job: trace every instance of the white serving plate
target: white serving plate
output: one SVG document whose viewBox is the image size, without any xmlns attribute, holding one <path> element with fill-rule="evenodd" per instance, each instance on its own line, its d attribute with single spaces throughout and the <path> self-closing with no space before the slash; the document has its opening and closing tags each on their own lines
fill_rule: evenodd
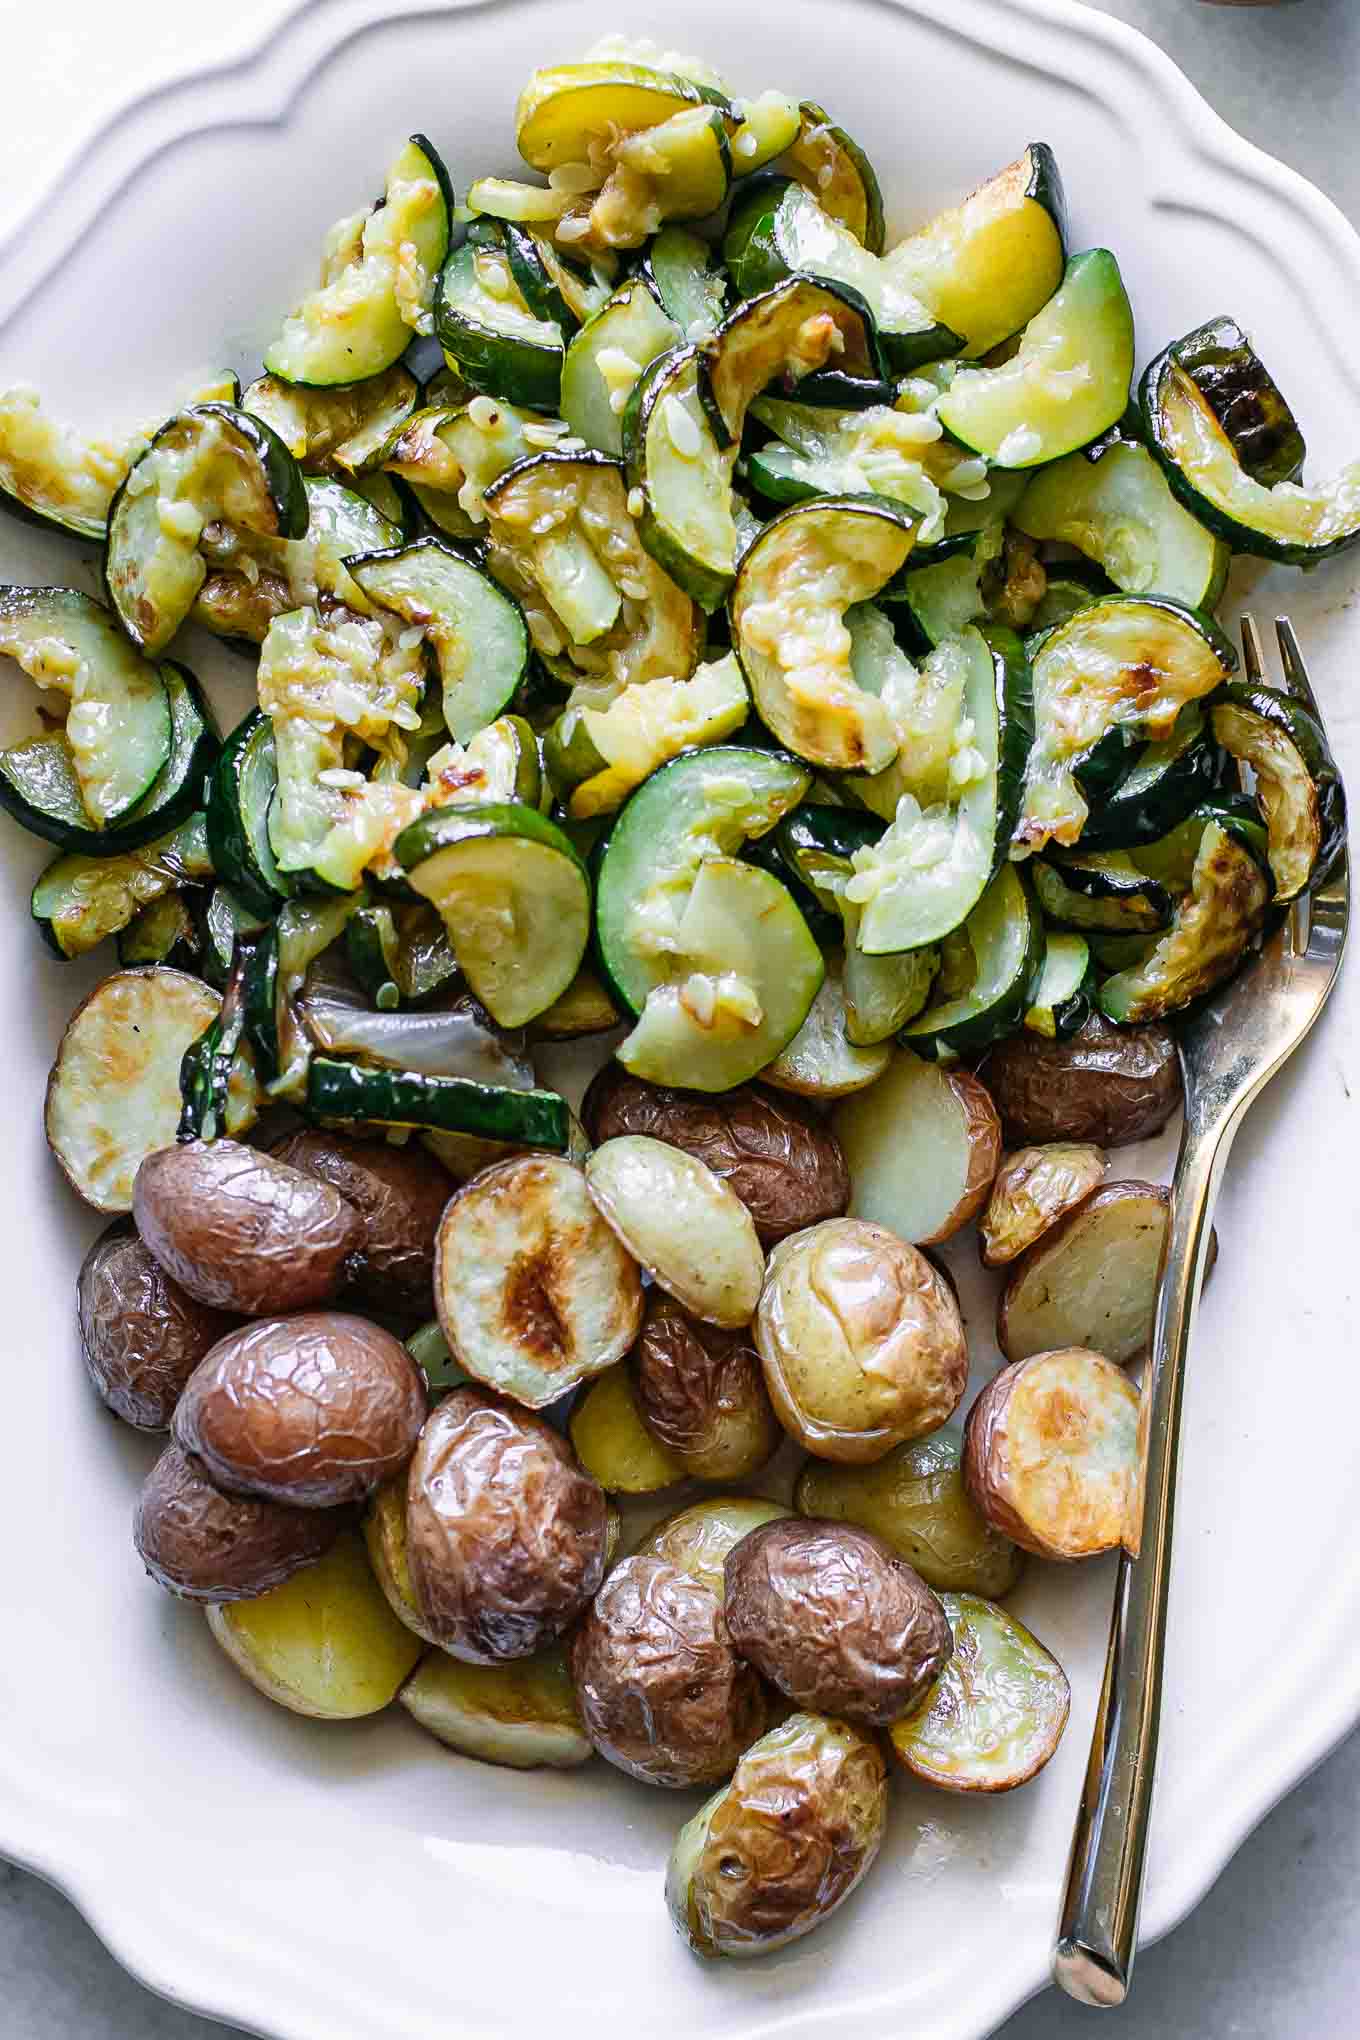
<svg viewBox="0 0 1360 2040">
<path fill-rule="evenodd" d="M 67 1193 L 42 1149 L 41 1088 L 64 1018 L 98 972 L 47 961 L 26 921 L 25 891 L 45 852 L 2 816 L 7 956 L 0 1007 L 10 1108 L 0 1127 L 6 1185 L 7 1466 L 0 1545 L 0 1848 L 61 1884 L 130 1969 L 167 1996 L 284 2040 L 406 2040 L 628 2030 L 640 2040 L 845 2034 L 975 2040 L 1042 1984 L 1103 1655 L 1112 1568 L 1032 1568 L 1012 1605 L 1060 1655 L 1074 1682 L 1072 1728 L 1038 1784 L 1000 1804 L 965 1804 L 898 1780 L 885 1855 L 853 1905 L 810 1941 L 756 1965 L 703 1966 L 685 1954 L 662 1908 L 663 1859 L 693 1797 L 644 1791 L 598 1763 L 576 1774 L 515 1775 L 447 1755 L 400 1715 L 326 1728 L 275 1710 L 239 1681 L 194 1613 L 148 1587 L 127 1537 L 131 1491 L 156 1449 L 103 1417 L 84 1385 L 73 1334 L 72 1277 L 97 1224 Z M 252 371 L 274 316 L 309 274 L 323 226 L 374 188 L 397 139 L 418 125 L 434 134 L 456 177 L 513 165 L 509 110 L 534 63 L 574 57 L 608 25 L 699 49 L 748 90 L 775 82 L 826 102 L 870 150 L 898 231 L 951 200 L 1039 136 L 1056 146 L 1072 202 L 1075 246 L 1105 241 L 1119 252 L 1139 320 L 1142 353 L 1223 309 L 1239 315 L 1301 409 L 1322 472 L 1360 448 L 1360 381 L 1352 347 L 1360 241 L 1317 191 L 1231 134 L 1150 42 L 1066 0 L 675 0 L 666 8 L 623 0 L 490 0 L 481 5 L 315 0 L 247 60 L 152 93 L 104 128 L 0 255 L 0 382 L 38 379 L 59 410 L 87 423 L 152 418 L 209 369 Z M 1359 975 L 1354 970 L 1308 1045 L 1246 1125 L 1220 1205 L 1222 1257 L 1202 1315 L 1190 1382 L 1161 1775 L 1145 1914 L 1148 1936 L 1164 1933 L 1197 1901 L 1252 1825 L 1360 1716 L 1360 1569 L 1355 1552 L 1357 1198 Z M 1286 601 L 1300 625 L 1342 762 L 1360 790 L 1354 563 L 1312 575 L 1250 574 L 1261 611 Z M 0 577 L 98 586 L 93 557 L 3 521 Z M 971 1249 L 960 1253 L 978 1385 L 997 1363 Z M 210 644 L 189 657 L 238 707 L 243 669 Z M 1166 1142 L 1118 1156 L 1121 1176 L 1166 1170 Z M 0 739 L 32 726 L 26 688 L 0 704 Z"/>
</svg>

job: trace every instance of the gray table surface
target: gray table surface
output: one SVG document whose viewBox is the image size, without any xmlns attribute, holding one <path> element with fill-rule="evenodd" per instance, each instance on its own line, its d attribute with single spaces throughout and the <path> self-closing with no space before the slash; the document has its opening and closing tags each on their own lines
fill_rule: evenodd
<svg viewBox="0 0 1360 2040">
<path fill-rule="evenodd" d="M 1352 1737 L 1263 1823 L 1188 1922 L 1140 1958 L 1135 1994 L 1118 2021 L 1120 2040 L 1324 2040 L 1357 2031 L 1360 1954 L 1353 1895 L 1360 1877 L 1360 1734 Z M 1204 0 L 1091 0 L 1105 11 L 1144 30 L 1168 50 L 1221 113 L 1239 130 L 1310 177 L 1360 223 L 1360 154 L 1353 145 L 1354 104 L 1360 81 L 1360 7 L 1355 0 L 1292 0 L 1258 8 L 1204 4 Z M 41 1881 L 0 1863 L 0 2040 L 211 2040 L 227 2029 L 154 1999 L 122 1971 L 67 1902 Z M 1069 2040 L 1101 2018 L 1049 1992 L 1034 2000 L 1001 2029 L 997 2040 Z"/>
</svg>

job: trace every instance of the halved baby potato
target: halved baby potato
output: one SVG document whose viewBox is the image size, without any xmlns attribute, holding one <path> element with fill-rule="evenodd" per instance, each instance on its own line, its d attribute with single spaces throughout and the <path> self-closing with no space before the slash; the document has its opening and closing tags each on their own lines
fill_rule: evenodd
<svg viewBox="0 0 1360 2040">
<path fill-rule="evenodd" d="M 390 1704 L 420 1658 L 424 1646 L 393 1614 L 370 1568 L 361 1534 L 352 1529 L 303 1573 L 253 1600 L 212 1606 L 205 1611 L 210 1630 L 236 1667 L 266 1697 L 294 1712 L 318 1719 L 347 1720 L 375 1714 Z"/>
<path fill-rule="evenodd" d="M 759 1300 L 765 1263 L 751 1215 L 734 1191 L 706 1164 L 688 1152 L 646 1135 L 619 1135 L 594 1149 L 585 1166 L 586 1185 L 597 1209 L 631 1255 L 692 1315 L 715 1325 L 736 1328 L 748 1324 Z"/>
<path fill-rule="evenodd" d="M 1081 1346 L 1123 1366 L 1142 1358 L 1151 1338 L 1169 1210 L 1169 1192 L 1165 1186 L 1138 1181 L 1107 1183 L 1061 1217 L 1013 1265 L 998 1305 L 997 1339 L 1008 1360 L 1017 1361 L 1062 1347 Z"/>
<path fill-rule="evenodd" d="M 988 1091 L 968 1071 L 925 1061 L 907 1049 L 900 1049 L 880 1082 L 840 1104 L 831 1120 L 853 1177 L 850 1215 L 882 1225 L 918 1246 L 950 1238 L 980 1210 L 996 1174 L 1002 1151 L 1001 1126 Z"/>
<path fill-rule="evenodd" d="M 432 1644 L 439 1641 L 426 1622 L 417 1601 L 409 1567 L 407 1544 L 407 1475 L 404 1470 L 386 1481 L 372 1496 L 364 1516 L 363 1533 L 371 1569 L 393 1613 L 415 1635 Z"/>
<path fill-rule="evenodd" d="M 568 1420 L 570 1438 L 581 1464 L 608 1494 L 645 1495 L 666 1489 L 689 1477 L 687 1467 L 651 1434 L 643 1422 L 629 1368 L 620 1364 L 590 1383 Z"/>
<path fill-rule="evenodd" d="M 435 1243 L 435 1296 L 440 1323 L 455 1359 L 479 1382 L 532 1409 L 543 1407 L 585 1378 L 602 1372 L 623 1356 L 635 1338 L 644 1308 L 639 1270 L 593 1202 L 582 1170 L 562 1157 L 534 1153 L 500 1162 L 476 1175 L 448 1203 Z"/>
<path fill-rule="evenodd" d="M 593 1752 L 579 1715 L 564 1649 L 555 1645 L 528 1659 L 493 1665 L 463 1663 L 442 1653 L 430 1653 L 401 1691 L 398 1701 L 422 1727 L 450 1748 L 469 1758 L 519 1769 L 572 1767 L 588 1761 Z"/>
<path fill-rule="evenodd" d="M 1118 1547 L 1138 1493 L 1138 1393 L 1121 1369 L 1095 1352 L 1072 1348 L 1038 1354 L 1004 1368 L 977 1398 L 965 1423 L 964 1474 L 968 1491 L 986 1519 L 1005 1536 L 1040 1557 L 1074 1561 Z"/>
<path fill-rule="evenodd" d="M 659 1557 L 701 1581 L 723 1603 L 726 1590 L 725 1563 L 728 1554 L 750 1531 L 790 1514 L 785 1506 L 760 1497 L 721 1496 L 693 1504 L 660 1522 L 639 1542 L 633 1555 Z"/>
<path fill-rule="evenodd" d="M 1070 1684 L 1054 1656 L 1013 1616 L 976 1594 L 945 1592 L 940 1597 L 953 1634 L 953 1655 L 920 1706 L 892 1725 L 887 1738 L 893 1756 L 918 1780 L 952 1792 L 989 1793 L 1009 1791 L 1031 1780 L 1056 1753 L 1070 1710 Z"/>
<path fill-rule="evenodd" d="M 1104 1179 L 1107 1163 L 1103 1150 L 1091 1143 L 1054 1143 L 1023 1148 L 1004 1157 L 979 1222 L 979 1253 L 984 1266 L 994 1268 L 1013 1262 L 1094 1191 Z"/>
</svg>

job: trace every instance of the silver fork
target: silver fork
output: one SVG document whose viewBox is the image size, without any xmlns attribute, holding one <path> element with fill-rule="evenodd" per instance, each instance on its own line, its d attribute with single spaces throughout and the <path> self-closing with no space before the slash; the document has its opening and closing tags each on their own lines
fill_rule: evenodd
<svg viewBox="0 0 1360 2040">
<path fill-rule="evenodd" d="M 1250 1105 L 1308 1034 L 1332 991 L 1341 966 L 1349 918 L 1349 859 L 1344 843 L 1323 886 L 1294 905 L 1256 959 L 1183 1028 L 1179 1040 L 1185 1092 L 1185 1124 L 1173 1183 L 1167 1245 L 1140 1417 L 1144 1467 L 1141 1520 L 1132 1524 L 1119 1565 L 1108 1653 L 1053 1958 L 1053 1977 L 1069 1995 L 1089 2005 L 1114 2006 L 1127 1995 L 1133 1965 L 1158 1743 L 1176 1483 L 1185 1367 L 1211 1234 L 1211 1218 L 1232 1141 Z M 1318 708 L 1291 622 L 1275 619 L 1286 687 L 1318 717 Z M 1242 618 L 1244 676 L 1259 684 L 1265 675 L 1255 622 Z"/>
</svg>

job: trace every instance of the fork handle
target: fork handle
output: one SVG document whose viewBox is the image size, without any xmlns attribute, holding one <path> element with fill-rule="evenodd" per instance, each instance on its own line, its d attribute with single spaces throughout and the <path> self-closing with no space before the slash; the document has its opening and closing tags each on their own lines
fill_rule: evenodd
<svg viewBox="0 0 1360 2040">
<path fill-rule="evenodd" d="M 1211 1217 L 1239 1114 L 1203 1123 L 1187 1119 L 1171 1193 L 1167 1243 L 1140 1415 L 1140 1446 L 1143 1465 L 1141 1520 L 1132 1520 L 1119 1563 L 1108 1652 L 1052 1964 L 1054 1979 L 1071 1997 L 1093 2006 L 1118 2006 L 1128 1992 L 1135 1950 L 1158 1742 L 1179 1440 L 1186 1358 L 1211 1238 Z"/>
</svg>

